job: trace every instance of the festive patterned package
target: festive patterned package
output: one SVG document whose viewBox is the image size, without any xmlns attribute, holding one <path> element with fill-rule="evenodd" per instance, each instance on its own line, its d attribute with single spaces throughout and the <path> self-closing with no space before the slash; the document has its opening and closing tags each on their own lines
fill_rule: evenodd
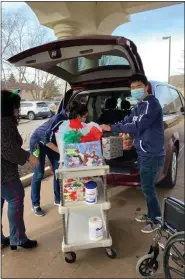
<svg viewBox="0 0 185 279">
<path fill-rule="evenodd" d="M 101 138 L 103 134 L 101 127 L 96 123 L 92 122 L 88 123 L 83 123 L 79 118 L 75 118 L 77 119 L 65 120 L 59 127 L 59 129 L 58 133 L 61 141 L 67 144 L 90 142 L 99 141 Z"/>
<path fill-rule="evenodd" d="M 121 137 L 109 136 L 111 137 L 107 137 L 103 138 L 102 139 L 103 157 L 107 160 L 114 159 L 123 156 L 123 141 Z"/>
<path fill-rule="evenodd" d="M 85 177 L 87 178 L 83 178 L 69 179 L 63 180 L 63 190 L 64 202 L 81 201 L 85 200 L 85 183 L 86 183 L 93 180 L 92 179 L 91 177 Z"/>
<path fill-rule="evenodd" d="M 64 166 L 67 168 L 79 167 L 90 166 L 102 166 L 103 164 L 103 158 L 101 149 L 101 145 L 100 141 L 95 141 L 93 142 L 78 143 L 70 144 L 65 144 L 64 147 Z"/>
<path fill-rule="evenodd" d="M 133 138 L 130 134 L 126 133 L 120 133 L 119 135 L 123 140 L 123 150 L 128 150 L 132 148 L 133 144 Z"/>
</svg>

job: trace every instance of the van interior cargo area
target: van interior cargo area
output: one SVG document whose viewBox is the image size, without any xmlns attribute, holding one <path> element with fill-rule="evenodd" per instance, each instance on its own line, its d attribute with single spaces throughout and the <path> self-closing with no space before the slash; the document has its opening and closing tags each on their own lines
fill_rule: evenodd
<svg viewBox="0 0 185 279">
<path fill-rule="evenodd" d="M 107 90 L 100 90 L 95 92 L 91 91 L 87 92 L 81 92 L 76 94 L 72 96 L 69 103 L 75 101 L 86 104 L 88 108 L 88 116 L 86 121 L 87 123 L 92 121 L 101 124 L 112 124 L 123 120 L 125 116 L 130 114 L 131 109 L 135 106 L 137 102 L 131 98 L 130 90 L 127 88 L 121 88 L 113 91 L 109 89 Z M 110 165 L 110 170 L 112 174 L 129 174 L 137 170 L 137 155 L 136 151 L 134 147 L 129 150 L 123 150 L 123 156 L 115 159 L 106 160 L 106 164 Z M 104 137 L 109 137 L 114 134 L 108 132 L 104 132 Z"/>
</svg>

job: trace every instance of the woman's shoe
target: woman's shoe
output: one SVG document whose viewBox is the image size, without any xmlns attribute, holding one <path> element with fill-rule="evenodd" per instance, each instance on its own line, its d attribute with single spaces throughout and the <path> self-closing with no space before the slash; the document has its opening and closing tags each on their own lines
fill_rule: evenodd
<svg viewBox="0 0 185 279">
<path fill-rule="evenodd" d="M 29 239 L 23 244 L 19 245 L 18 246 L 26 249 L 30 249 L 36 247 L 38 243 L 37 242 L 36 240 L 29 240 Z M 17 246 L 17 245 L 10 245 L 11 250 L 17 250 Z"/>
<path fill-rule="evenodd" d="M 10 244 L 10 238 L 9 237 L 5 237 L 5 238 L 3 242 L 2 244 L 1 242 L 1 249 L 2 249 L 9 246 Z"/>
</svg>

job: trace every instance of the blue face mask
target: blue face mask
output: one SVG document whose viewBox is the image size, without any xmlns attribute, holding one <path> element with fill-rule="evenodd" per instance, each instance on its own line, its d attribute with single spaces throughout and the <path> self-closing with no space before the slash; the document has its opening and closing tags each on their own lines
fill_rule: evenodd
<svg viewBox="0 0 185 279">
<path fill-rule="evenodd" d="M 144 88 L 138 88 L 140 89 L 135 89 L 131 90 L 131 96 L 136 99 L 138 100 L 142 100 L 145 94 Z"/>
</svg>

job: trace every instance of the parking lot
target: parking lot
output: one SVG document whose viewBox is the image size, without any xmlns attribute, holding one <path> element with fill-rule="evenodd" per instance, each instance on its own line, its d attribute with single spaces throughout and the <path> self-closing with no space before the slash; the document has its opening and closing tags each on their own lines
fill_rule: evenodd
<svg viewBox="0 0 185 279">
<path fill-rule="evenodd" d="M 108 259 L 103 249 L 99 249 L 80 251 L 77 254 L 77 262 L 71 265 L 65 263 L 61 249 L 62 234 L 61 217 L 53 203 L 52 177 L 44 180 L 42 184 L 41 200 L 43 208 L 47 213 L 45 217 L 39 218 L 31 214 L 30 187 L 25 189 L 25 220 L 28 237 L 37 239 L 39 243 L 38 248 L 28 251 L 24 250 L 12 251 L 8 249 L 3 250 L 2 257 L 2 277 L 5 278 L 141 278 L 136 274 L 135 267 L 139 258 L 147 253 L 153 236 L 140 233 L 141 225 L 135 222 L 134 216 L 145 209 L 145 203 L 141 192 L 133 187 L 116 187 L 109 190 L 109 194 L 112 206 L 109 216 L 111 233 L 113 240 L 113 246 L 117 249 L 118 258 L 114 260 Z M 182 148 L 179 158 L 178 180 L 175 188 L 171 190 L 163 189 L 157 189 L 161 204 L 164 197 L 172 196 L 182 200 L 184 196 L 184 148 Z M 8 234 L 7 208 L 6 205 L 3 214 L 3 228 L 6 235 Z M 161 263 L 161 269 L 155 278 L 164 278 L 162 268 L 162 252 L 160 259 Z"/>
<path fill-rule="evenodd" d="M 28 149 L 29 149 L 29 141 L 30 137 L 36 128 L 40 126 L 43 123 L 49 119 L 50 118 L 42 120 L 44 119 L 33 120 L 31 121 L 27 119 L 21 119 L 19 124 L 18 129 L 23 139 L 23 148 Z"/>
</svg>

